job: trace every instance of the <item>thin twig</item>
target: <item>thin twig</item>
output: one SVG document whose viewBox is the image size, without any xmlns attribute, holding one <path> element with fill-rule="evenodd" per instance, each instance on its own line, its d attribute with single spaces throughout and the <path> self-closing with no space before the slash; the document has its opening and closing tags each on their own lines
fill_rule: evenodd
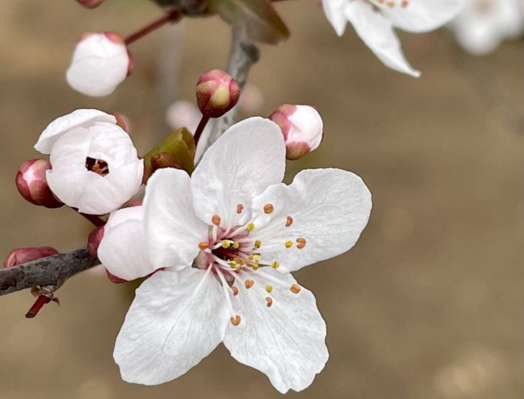
<svg viewBox="0 0 524 399">
<path fill-rule="evenodd" d="M 32 288 L 38 286 L 53 286 L 58 288 L 69 278 L 83 271 L 100 264 L 98 259 L 90 255 L 85 247 L 23 264 L 0 271 L 0 296 L 8 294 L 25 289 Z"/>
</svg>

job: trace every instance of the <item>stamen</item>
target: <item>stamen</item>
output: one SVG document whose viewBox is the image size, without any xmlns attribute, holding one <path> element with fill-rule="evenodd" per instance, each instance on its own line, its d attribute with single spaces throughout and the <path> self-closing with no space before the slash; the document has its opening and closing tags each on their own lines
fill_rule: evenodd
<svg viewBox="0 0 524 399">
<path fill-rule="evenodd" d="M 271 293 L 273 289 L 274 288 L 270 285 L 266 285 L 266 291 L 269 293 Z"/>
<path fill-rule="evenodd" d="M 247 230 L 251 232 L 255 229 L 255 225 L 253 223 L 249 223 L 247 226 Z"/>
<path fill-rule="evenodd" d="M 198 245 L 201 250 L 204 250 L 208 248 L 209 244 L 208 242 L 200 242 L 199 245 Z"/>
<path fill-rule="evenodd" d="M 296 240 L 297 244 L 297 248 L 300 249 L 304 248 L 306 245 L 306 240 L 303 238 L 297 238 Z"/>
<path fill-rule="evenodd" d="M 275 261 L 271 264 L 272 268 L 276 269 L 279 268 L 280 265 L 279 262 Z"/>
<path fill-rule="evenodd" d="M 288 227 L 292 225 L 293 223 L 293 218 L 291 216 L 287 216 L 286 221 L 286 227 Z"/>
<path fill-rule="evenodd" d="M 254 280 L 249 279 L 245 281 L 245 285 L 246 289 L 250 289 L 254 284 Z"/>
<path fill-rule="evenodd" d="M 225 241 L 222 241 L 221 246 L 226 249 L 230 247 L 231 246 L 231 242 L 227 240 L 223 240 Z"/>
<path fill-rule="evenodd" d="M 234 316 L 236 317 L 231 317 L 230 319 L 231 323 L 235 326 L 238 326 L 240 324 L 241 320 L 240 316 L 238 315 Z"/>
<path fill-rule="evenodd" d="M 285 247 L 287 248 L 291 248 L 293 244 L 292 241 L 286 241 L 285 243 Z"/>
<path fill-rule="evenodd" d="M 242 204 L 238 204 L 236 210 L 237 214 L 241 214 L 244 208 Z"/>
<path fill-rule="evenodd" d="M 212 222 L 215 226 L 219 226 L 221 222 L 221 217 L 218 215 L 214 215 L 212 218 Z"/>
<path fill-rule="evenodd" d="M 235 315 L 233 307 L 231 301 L 231 299 L 227 290 L 230 289 L 232 290 L 234 295 L 234 289 L 228 285 L 222 273 L 218 267 L 215 269 L 219 278 L 221 281 L 224 294 L 227 303 L 230 311 L 231 316 L 230 320 L 231 322 L 234 326 L 238 326 L 240 324 L 241 320 L 240 316 L 239 315 Z"/>
<path fill-rule="evenodd" d="M 236 296 L 238 295 L 239 291 L 237 287 L 233 285 L 232 287 L 231 285 L 232 292 L 233 290 L 233 295 Z"/>
<path fill-rule="evenodd" d="M 267 305 L 268 308 L 272 306 L 273 302 L 272 298 L 270 297 L 266 297 Z"/>
<path fill-rule="evenodd" d="M 401 3 L 401 7 L 404 8 L 406 8 L 409 4 L 410 3 L 406 0 L 403 0 Z"/>
<path fill-rule="evenodd" d="M 266 204 L 263 209 L 264 209 L 264 213 L 269 214 L 271 214 L 274 210 L 274 206 L 271 204 Z"/>
<path fill-rule="evenodd" d="M 259 249 L 261 247 L 262 243 L 262 241 L 260 240 L 256 240 L 254 244 L 254 248 L 257 249 Z"/>
<path fill-rule="evenodd" d="M 233 247 L 234 249 L 238 249 L 240 247 L 240 243 L 238 241 L 234 241 L 233 243 Z"/>
<path fill-rule="evenodd" d="M 297 284 L 293 284 L 290 288 L 290 291 L 295 294 L 298 294 L 301 290 L 301 289 Z"/>
<path fill-rule="evenodd" d="M 390 8 L 394 8 L 395 4 L 396 3 L 392 1 L 388 1 L 387 3 L 386 1 L 386 5 Z"/>
</svg>

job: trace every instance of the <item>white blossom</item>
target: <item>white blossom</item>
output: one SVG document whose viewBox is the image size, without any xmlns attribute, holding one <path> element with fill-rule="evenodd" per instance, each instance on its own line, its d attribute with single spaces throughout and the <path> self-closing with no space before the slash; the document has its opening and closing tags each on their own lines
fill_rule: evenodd
<svg viewBox="0 0 524 399">
<path fill-rule="evenodd" d="M 315 296 L 297 283 L 290 272 L 346 252 L 355 244 L 367 223 L 371 208 L 371 195 L 362 180 L 353 173 L 337 169 L 306 170 L 298 174 L 290 186 L 281 183 L 285 168 L 285 145 L 282 133 L 276 124 L 263 118 L 250 118 L 231 127 L 205 154 L 191 177 L 183 170 L 163 169 L 156 172 L 148 182 L 144 204 L 146 245 L 153 268 L 166 268 L 156 273 L 140 286 L 117 339 L 114 355 L 125 381 L 150 385 L 161 384 L 183 375 L 223 342 L 235 359 L 265 373 L 277 390 L 285 394 L 289 389 L 300 391 L 308 387 L 327 362 L 326 326 L 316 306 Z"/>
<path fill-rule="evenodd" d="M 116 124 L 116 117 L 97 110 L 81 109 L 56 119 L 44 130 L 35 146 L 36 150 L 44 154 L 49 154 L 52 167 L 46 174 L 47 182 L 54 195 L 67 205 L 87 214 L 105 214 L 117 209 L 137 193 L 141 185 L 144 168 L 143 161 L 138 158 L 136 150 L 128 134 Z"/>
<path fill-rule="evenodd" d="M 351 23 L 359 36 L 365 43 L 385 65 L 393 69 L 416 77 L 420 77 L 420 72 L 412 68 L 405 58 L 401 48 L 400 42 L 393 28 L 398 28 L 406 31 L 418 33 L 431 31 L 436 29 L 448 22 L 456 16 L 460 10 L 463 0 L 321 0 L 326 16 L 340 37 L 344 32 L 347 22 Z"/>
</svg>

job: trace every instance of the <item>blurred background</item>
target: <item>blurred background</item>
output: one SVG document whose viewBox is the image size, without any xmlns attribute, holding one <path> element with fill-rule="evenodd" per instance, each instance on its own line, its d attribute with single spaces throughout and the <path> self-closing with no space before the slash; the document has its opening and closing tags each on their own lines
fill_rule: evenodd
<svg viewBox="0 0 524 399">
<path fill-rule="evenodd" d="M 374 207 L 369 224 L 356 247 L 345 255 L 296 273 L 299 281 L 314 292 L 328 327 L 329 363 L 308 390 L 288 397 L 378 399 L 520 399 L 524 388 L 523 335 L 523 176 L 524 172 L 522 42 L 507 42 L 492 55 L 476 58 L 461 51 L 447 30 L 421 35 L 402 35 L 403 48 L 412 65 L 423 72 L 419 80 L 388 70 L 359 40 L 350 26 L 342 39 L 337 37 L 314 0 L 278 4 L 277 8 L 293 33 L 289 41 L 277 47 L 261 46 L 261 60 L 253 69 L 249 82 L 262 90 L 264 102 L 259 114 L 267 116 L 282 103 L 315 104 L 325 122 L 325 139 L 319 150 L 288 167 L 288 180 L 301 168 L 332 167 L 347 169 L 361 175 L 374 195 Z M 145 0 L 109 0 L 101 7 L 90 12 L 70 0 L 3 0 L 0 4 L 0 193 L 2 233 L 0 252 L 4 257 L 14 247 L 51 245 L 62 251 L 83 245 L 90 226 L 69 209 L 49 210 L 30 205 L 19 196 L 13 181 L 20 162 L 40 155 L 32 148 L 42 130 L 52 119 L 78 108 L 91 107 L 125 114 L 130 120 L 133 139 L 142 154 L 169 130 L 164 123 L 165 106 L 173 99 L 194 100 L 194 84 L 203 70 L 226 67 L 231 29 L 218 18 L 184 20 L 179 26 L 163 29 L 130 46 L 136 62 L 135 73 L 108 98 L 92 99 L 71 91 L 64 76 L 77 38 L 85 31 L 114 30 L 125 36 L 161 14 L 155 5 Z M 102 272 L 90 271 L 69 280 L 58 292 L 63 306 L 47 305 L 35 320 L 23 317 L 34 301 L 28 290 L 0 298 L 0 398 L 134 399 L 149 398 L 280 398 L 263 374 L 235 362 L 223 346 L 180 379 L 154 388 L 123 383 L 112 357 L 114 341 L 131 300 L 130 287 L 110 283 Z"/>
</svg>

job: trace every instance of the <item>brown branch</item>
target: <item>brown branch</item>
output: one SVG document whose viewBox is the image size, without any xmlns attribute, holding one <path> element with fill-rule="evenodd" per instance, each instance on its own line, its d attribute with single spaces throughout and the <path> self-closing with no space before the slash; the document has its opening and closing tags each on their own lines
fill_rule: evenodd
<svg viewBox="0 0 524 399">
<path fill-rule="evenodd" d="M 25 289 L 32 288 L 38 286 L 52 286 L 56 289 L 60 287 L 67 279 L 83 271 L 100 264 L 98 259 L 90 255 L 85 247 L 23 264 L 0 271 L 0 296 L 8 294 Z"/>
</svg>

